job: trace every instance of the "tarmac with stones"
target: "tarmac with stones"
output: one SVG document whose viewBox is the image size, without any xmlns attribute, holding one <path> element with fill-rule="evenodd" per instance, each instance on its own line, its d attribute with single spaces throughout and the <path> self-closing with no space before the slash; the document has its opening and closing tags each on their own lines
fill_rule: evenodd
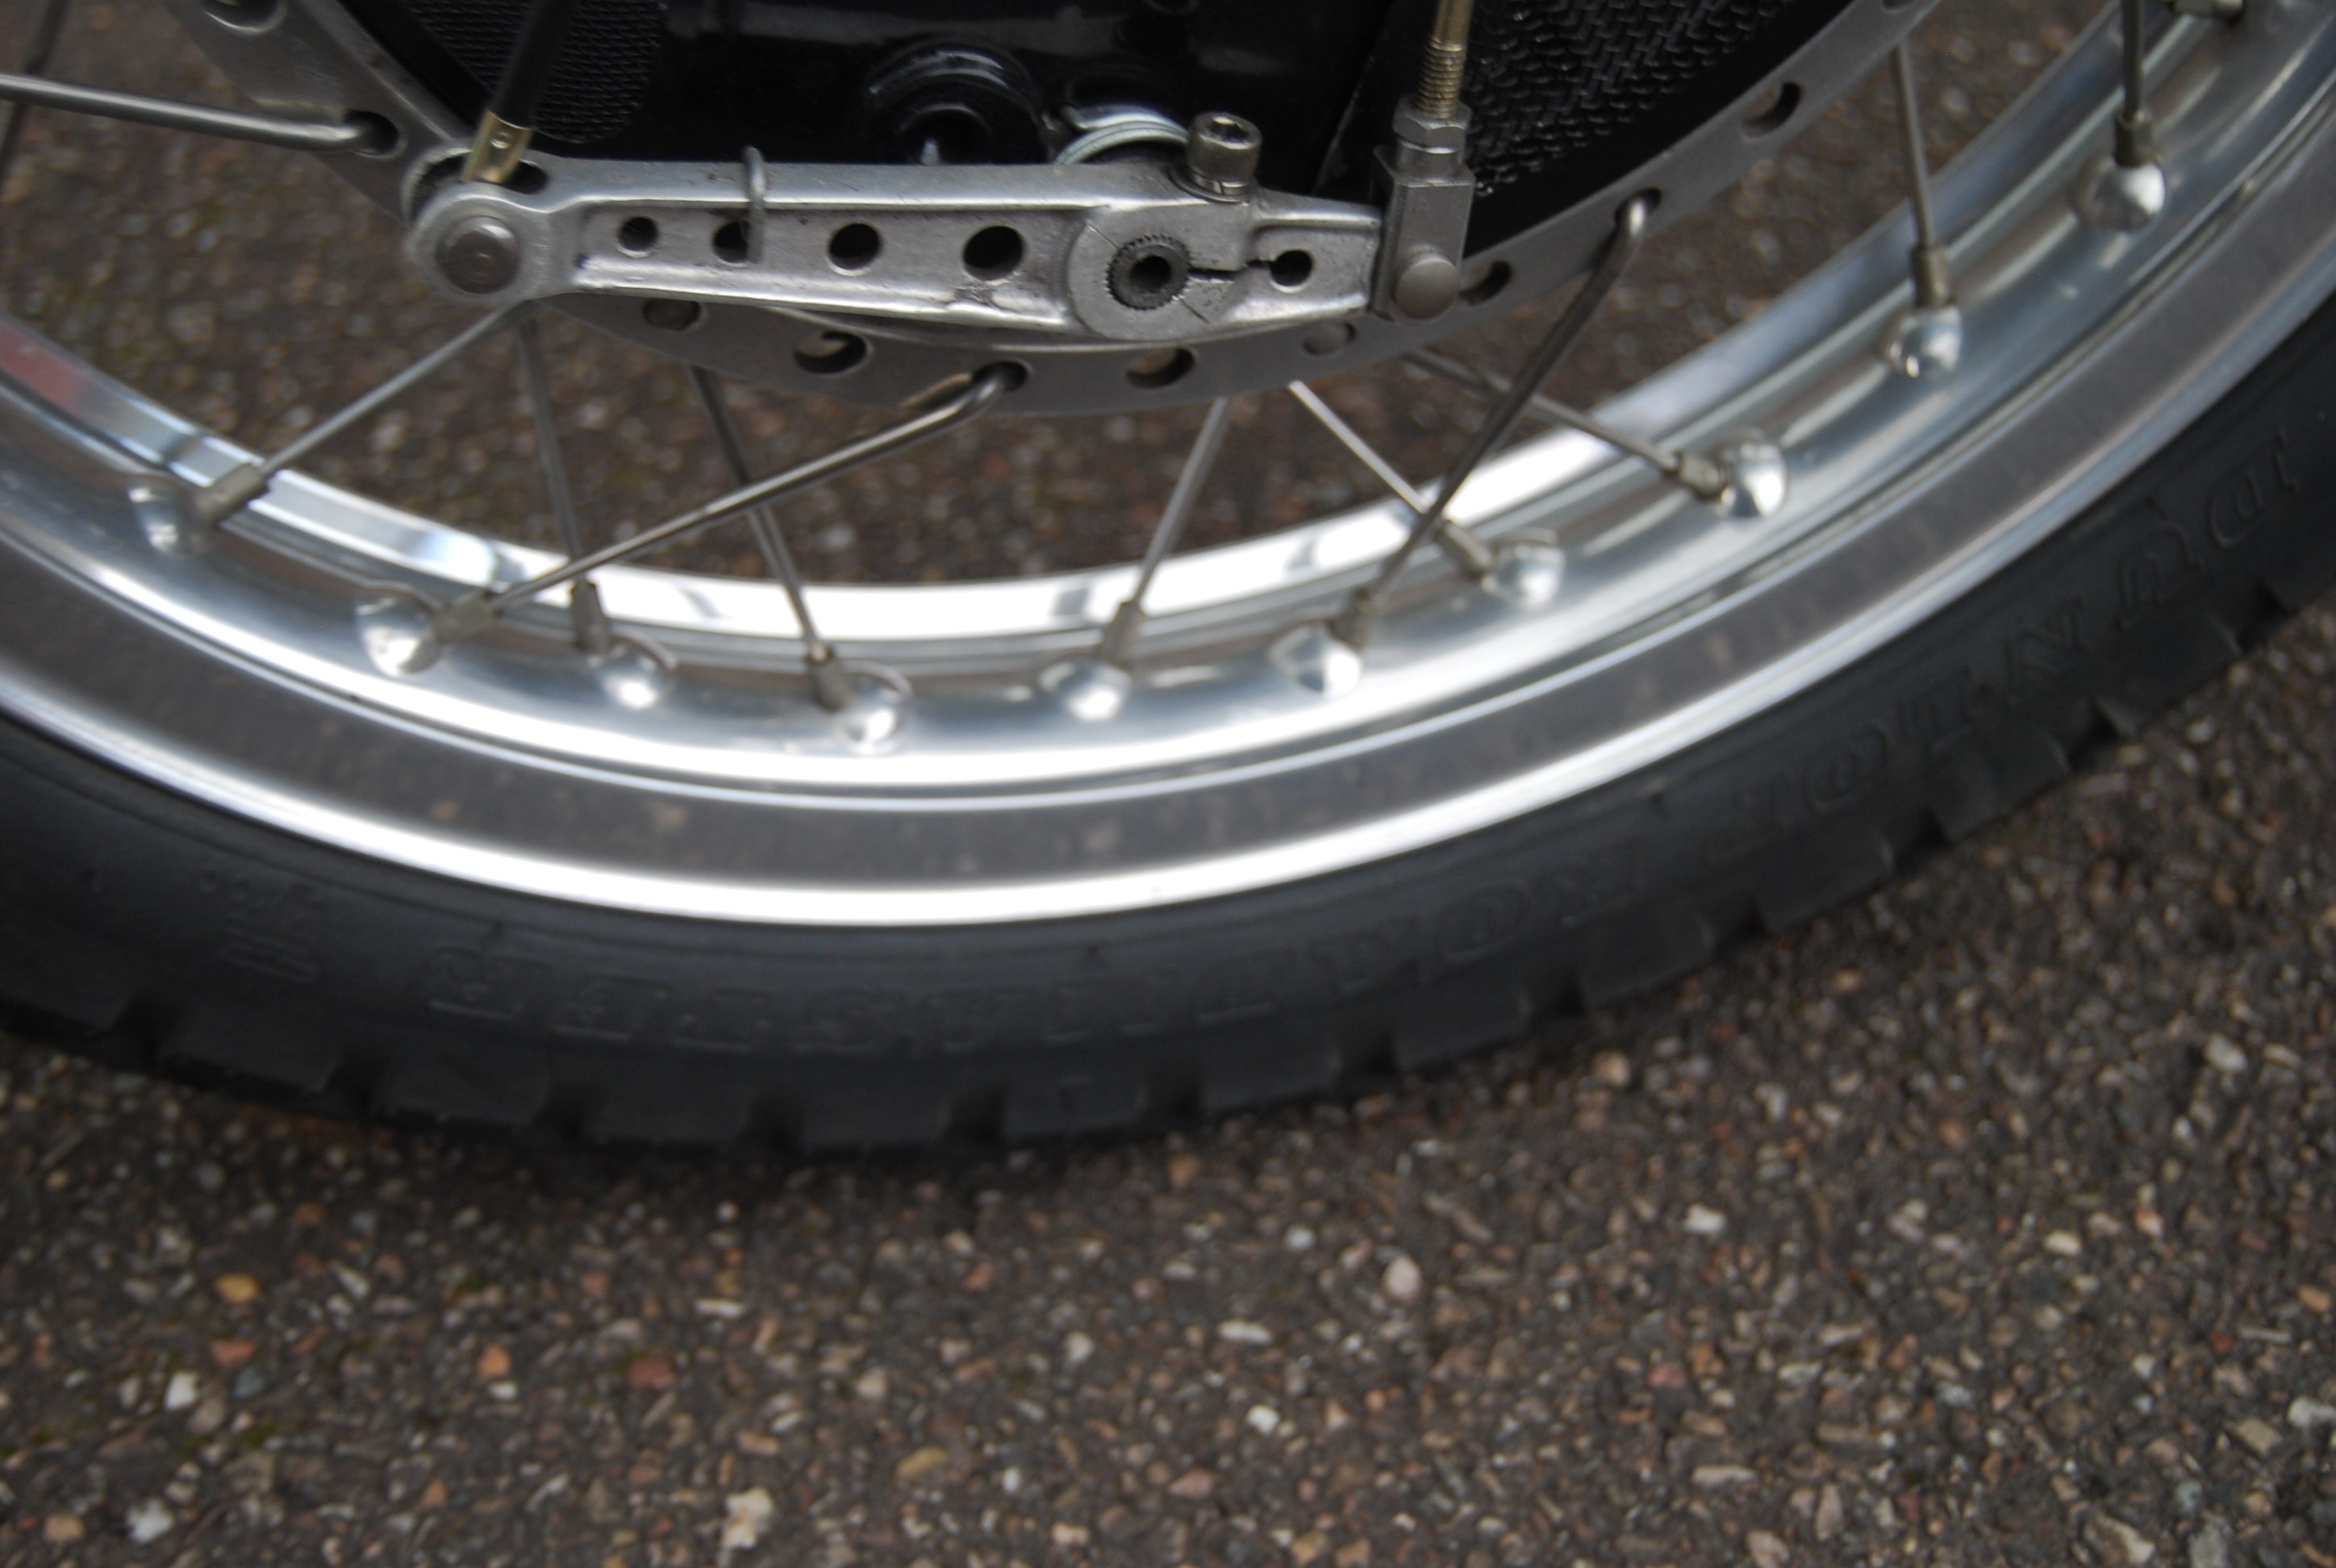
<svg viewBox="0 0 2336 1568">
<path fill-rule="evenodd" d="M 1366 1101 L 1251 1115 L 1147 1143 L 930 1162 L 780 1165 L 511 1150 L 258 1113 L 0 1039 L 0 1564 L 532 1564 L 1206 1565 L 1878 1563 L 2336 1568 L 2336 612 L 2315 611 L 2065 788 L 1835 916 L 1736 956 L 1686 985 Z"/>
</svg>

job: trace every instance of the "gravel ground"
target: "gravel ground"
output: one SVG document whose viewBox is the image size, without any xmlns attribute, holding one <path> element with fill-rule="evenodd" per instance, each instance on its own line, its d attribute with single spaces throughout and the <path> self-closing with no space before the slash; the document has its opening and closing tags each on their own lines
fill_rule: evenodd
<svg viewBox="0 0 2336 1568">
<path fill-rule="evenodd" d="M 2336 1568 L 2336 1251 L 2330 1247 L 2336 921 L 2336 613 L 2314 614 L 2068 789 L 1865 902 L 1651 998 L 1358 1104 L 1294 1109 L 1120 1147 L 1037 1150 L 998 1161 L 775 1166 L 501 1149 L 263 1114 L 0 1041 L 0 1564 L 237 1563 L 1103 1565 L 2038 1563 Z M 0 291 L 70 343 L 251 440 L 396 362 L 438 307 L 336 260 L 376 221 L 322 181 L 307 203 L 239 200 L 312 176 L 297 163 L 122 130 L 69 143 L 44 115 L 5 200 Z M 1576 369 L 1575 396 L 1666 360 L 1748 310 L 1887 204 L 1892 179 L 1867 156 L 1888 100 L 1866 93 L 1654 254 Z M 1061 424 L 993 435 L 949 504 L 1015 521 L 953 546 L 964 570 L 1031 570 L 1124 548 L 1183 426 L 1166 414 L 1095 442 Z M 338 455 L 342 476 L 500 527 L 541 529 L 515 446 L 444 399 Z M 563 385 L 597 489 L 701 482 L 678 401 L 619 350 Z M 1943 150 L 2068 39 L 2078 8 L 1951 4 L 1925 33 Z M 823 576 L 881 576 L 932 541 L 893 515 L 941 482 L 895 473 L 820 521 Z M 222 92 L 126 5 L 82 6 L 65 73 Z M 1454 435 L 1452 404 L 1391 373 L 1338 394 L 1422 469 Z M 1229 470 L 1236 502 L 1285 480 L 1327 504 L 1363 482 L 1256 404 L 1287 472 Z M 769 453 L 860 416 L 755 407 Z M 280 290 L 229 287 L 261 252 L 292 269 Z M 1218 536 L 1278 521 L 1232 506 Z"/>
</svg>

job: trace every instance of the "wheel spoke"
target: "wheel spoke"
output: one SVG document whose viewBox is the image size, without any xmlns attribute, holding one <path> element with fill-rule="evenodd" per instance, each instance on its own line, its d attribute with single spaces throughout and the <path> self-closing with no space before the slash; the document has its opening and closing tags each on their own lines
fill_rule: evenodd
<svg viewBox="0 0 2336 1568">
<path fill-rule="evenodd" d="M 1729 481 L 1723 467 L 1698 454 L 1652 442 L 1538 393 L 1527 404 L 1528 412 L 1547 422 L 1578 430 L 1654 468 L 1659 473 L 1704 500 L 1714 500 L 1724 492 Z M 1495 398 L 1510 392 L 1511 380 L 1433 349 L 1420 349 L 1403 356 L 1412 365 Z"/>
<path fill-rule="evenodd" d="M 897 424 L 774 476 L 745 485 L 647 531 L 509 587 L 474 591 L 436 613 L 433 628 L 443 640 L 453 641 L 482 629 L 507 609 L 603 568 L 647 552 L 756 507 L 812 488 L 920 443 L 984 414 L 1019 381 L 1019 373 L 1009 365 L 994 365 L 976 374 L 961 391 Z"/>
<path fill-rule="evenodd" d="M 767 504 L 754 506 L 746 512 L 747 524 L 769 572 L 780 583 L 797 622 L 804 646 L 805 667 L 815 696 L 823 706 L 835 710 L 848 703 L 854 693 L 830 645 L 818 633 L 804 591 L 803 583 L 774 511 Z M 691 365 L 687 373 L 735 484 L 743 486 L 754 482 L 746 451 L 725 398 L 720 375 L 702 366 Z"/>
<path fill-rule="evenodd" d="M 1537 391 L 1577 343 L 1643 244 L 1653 201 L 1641 194 L 1624 203 L 1591 270 L 1518 376 L 1483 423 L 1426 508 L 1421 510 L 1404 541 L 1389 554 L 1371 580 L 1356 589 L 1328 627 L 1331 636 L 1352 648 L 1363 647 L 1385 594 L 1416 550 L 1438 531 L 1451 502 L 1477 466 L 1508 436 Z"/>
<path fill-rule="evenodd" d="M 33 23 L 30 37 L 21 65 L 21 80 L 44 78 L 61 34 L 71 0 L 47 0 Z M 0 112 L 0 196 L 4 196 L 27 108 L 24 102 L 11 99 Z"/>
<path fill-rule="evenodd" d="M 1414 486 L 1379 453 L 1303 383 L 1290 383 L 1287 389 L 1327 430 L 1412 510 L 1416 518 L 1433 504 L 1429 496 Z M 1481 579 L 1493 566 L 1493 555 L 1473 535 L 1446 518 L 1436 531 L 1436 540 L 1457 569 L 1473 579 Z"/>
<path fill-rule="evenodd" d="M 1962 346 L 1962 317 L 1954 297 L 1947 250 L 1939 239 L 1930 184 L 1916 79 L 1909 44 L 1902 40 L 1892 54 L 1903 163 L 1915 240 L 1909 253 L 1912 281 L 1912 306 L 1893 322 L 1878 346 L 1883 359 L 1910 379 L 1951 373 L 1960 361 Z"/>
<path fill-rule="evenodd" d="M 1160 567 L 1173 550 L 1197 504 L 1202 491 L 1215 464 L 1229 427 L 1231 398 L 1218 398 L 1210 406 L 1168 501 L 1150 539 L 1134 587 L 1107 626 L 1098 653 L 1108 663 L 1124 667 L 1132 658 L 1144 620 L 1144 601 Z"/>
<path fill-rule="evenodd" d="M 336 122 L 310 122 L 216 108 L 54 81 L 35 73 L 0 73 L 0 100 L 11 101 L 11 131 L 24 105 L 36 105 L 164 128 L 312 152 L 359 151 L 381 145 L 385 132 L 381 122 L 365 117 Z"/>
<path fill-rule="evenodd" d="M 584 552 L 581 526 L 575 507 L 558 432 L 541 348 L 540 325 L 532 316 L 517 323 L 514 336 L 530 405 L 547 492 L 566 552 L 571 559 Z M 571 585 L 569 603 L 577 646 L 591 655 L 607 654 L 615 638 L 595 585 L 587 578 Z"/>
<path fill-rule="evenodd" d="M 480 319 L 443 345 L 268 457 L 236 466 L 196 492 L 192 502 L 196 516 L 204 523 L 217 523 L 266 492 L 277 474 L 473 349 L 494 334 L 524 319 L 535 308 L 532 302 L 521 301 Z"/>
</svg>

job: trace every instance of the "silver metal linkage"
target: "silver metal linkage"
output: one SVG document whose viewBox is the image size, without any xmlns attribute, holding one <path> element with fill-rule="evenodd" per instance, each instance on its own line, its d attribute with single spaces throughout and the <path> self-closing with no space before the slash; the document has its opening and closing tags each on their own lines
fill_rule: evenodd
<svg viewBox="0 0 2336 1568">
<path fill-rule="evenodd" d="M 747 511 L 747 523 L 769 573 L 780 583 L 799 627 L 804 648 L 805 671 L 815 698 L 822 706 L 834 712 L 848 705 L 855 695 L 853 686 L 830 644 L 819 634 L 804 593 L 803 582 L 774 515 L 766 504 Z M 700 365 L 687 369 L 693 388 L 708 420 L 734 482 L 743 486 L 754 482 L 748 456 L 725 398 L 719 375 Z"/>
<path fill-rule="evenodd" d="M 1591 269 L 1512 385 L 1484 419 L 1427 507 L 1419 510 L 1411 530 L 1370 580 L 1355 589 L 1340 610 L 1326 624 L 1329 637 L 1350 649 L 1360 649 L 1368 640 L 1386 593 L 1417 549 L 1438 532 L 1448 507 L 1475 469 L 1509 435 L 1533 395 L 1579 340 L 1644 242 L 1654 203 L 1651 196 L 1642 193 L 1625 201 L 1616 215 L 1614 227 Z"/>
<path fill-rule="evenodd" d="M 1144 618 L 1144 603 L 1157 571 L 1174 549 L 1199 501 L 1200 494 L 1215 464 L 1230 426 L 1231 398 L 1220 398 L 1212 403 L 1148 544 L 1135 583 L 1105 628 L 1097 654 L 1106 663 L 1124 668 L 1131 663 Z"/>
<path fill-rule="evenodd" d="M 1416 515 L 1426 511 L 1432 498 L 1414 486 L 1304 383 L 1293 382 L 1286 388 L 1347 450 L 1359 460 Z M 1445 518 L 1436 536 L 1436 542 L 1458 570 L 1475 580 L 1481 580 L 1494 566 L 1494 554 L 1467 531 Z"/>
<path fill-rule="evenodd" d="M 1022 380 L 1018 366 L 998 364 L 976 374 L 962 389 L 895 425 L 783 472 L 738 488 L 640 533 L 507 587 L 478 589 L 433 612 L 430 630 L 441 645 L 457 641 L 486 628 L 502 613 L 541 594 L 607 567 L 660 548 L 681 538 L 766 503 L 805 490 L 902 451 L 979 417 Z"/>
<path fill-rule="evenodd" d="M 528 396 L 547 492 L 566 552 L 571 559 L 584 552 L 582 532 L 568 477 L 550 394 L 550 385 L 541 348 L 540 324 L 531 317 L 518 322 L 513 334 Z M 616 638 L 595 585 L 587 578 L 570 585 L 569 604 L 576 646 L 589 656 L 605 656 L 615 646 Z"/>
<path fill-rule="evenodd" d="M 436 349 L 270 455 L 235 466 L 195 492 L 190 502 L 196 520 L 207 525 L 219 523 L 266 492 L 276 475 L 472 350 L 496 333 L 524 319 L 536 307 L 530 300 L 500 309 L 478 320 Z"/>
<path fill-rule="evenodd" d="M 1726 494 L 1730 480 L 1727 470 L 1710 458 L 1649 440 L 1537 393 L 1527 403 L 1527 412 L 1547 422 L 1578 430 L 1644 463 L 1702 500 L 1715 501 Z M 1510 392 L 1511 380 L 1430 348 L 1410 351 L 1403 357 L 1411 364 L 1488 396 L 1497 397 Z"/>
<path fill-rule="evenodd" d="M 1913 378 L 1951 374 L 1960 361 L 1964 323 L 1954 297 L 1947 252 L 1938 238 L 1911 49 L 1903 40 L 1892 54 L 1903 150 L 1915 241 L 1910 253 L 1913 305 L 1892 323 L 1878 346 L 1883 358 L 1903 375 Z"/>
<path fill-rule="evenodd" d="M 310 152 L 365 151 L 385 148 L 395 134 L 384 122 L 363 115 L 338 122 L 312 122 L 221 109 L 53 81 L 35 73 L 0 73 L 0 98 L 19 105 L 28 104 Z"/>
<path fill-rule="evenodd" d="M 36 80 L 44 77 L 61 35 L 70 0 L 47 0 L 34 21 L 17 80 Z M 4 195 L 26 112 L 26 104 L 11 99 L 0 115 L 0 195 Z"/>
</svg>

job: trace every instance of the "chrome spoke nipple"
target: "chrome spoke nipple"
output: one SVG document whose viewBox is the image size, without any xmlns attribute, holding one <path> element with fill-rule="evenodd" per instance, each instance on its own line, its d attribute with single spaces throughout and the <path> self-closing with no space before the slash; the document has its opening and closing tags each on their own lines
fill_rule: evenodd
<svg viewBox="0 0 2336 1568">
<path fill-rule="evenodd" d="M 1788 465 L 1784 452 L 1757 431 L 1744 431 L 1727 438 L 1712 455 L 1728 480 L 1723 492 L 1709 503 L 1723 516 L 1739 521 L 1770 516 L 1782 508 L 1789 492 Z"/>
<path fill-rule="evenodd" d="M 272 482 L 272 475 L 257 463 L 243 462 L 197 491 L 190 502 L 197 521 L 214 527 L 267 492 Z"/>
<path fill-rule="evenodd" d="M 832 713 L 839 713 L 850 707 L 860 696 L 860 689 L 847 667 L 828 644 L 814 639 L 806 646 L 805 672 L 815 701 L 824 709 Z"/>
<path fill-rule="evenodd" d="M 1964 336 L 1964 322 L 1959 307 L 1951 303 L 1937 307 L 1913 307 L 1900 313 L 1886 328 L 1877 346 L 1881 357 L 1901 375 L 1912 379 L 1950 375 L 1958 366 Z"/>
<path fill-rule="evenodd" d="M 487 589 L 477 589 L 432 613 L 431 628 L 435 638 L 443 646 L 464 640 L 492 626 L 498 618 L 499 607 Z"/>
<path fill-rule="evenodd" d="M 896 672 L 873 665 L 844 665 L 830 657 L 840 680 L 849 683 L 850 699 L 831 710 L 832 729 L 849 749 L 863 755 L 880 754 L 894 747 L 907 724 L 913 696 L 909 681 Z"/>
<path fill-rule="evenodd" d="M 1124 667 L 1130 664 L 1145 619 L 1140 602 L 1133 597 L 1122 602 L 1107 625 L 1098 645 L 1095 657 L 1108 664 Z"/>
<path fill-rule="evenodd" d="M 1669 471 L 1669 478 L 1703 501 L 1716 501 L 1725 494 L 1730 482 L 1729 475 L 1721 465 L 1704 455 L 1682 450 L 1675 453 L 1676 463 Z"/>
<path fill-rule="evenodd" d="M 397 585 L 375 584 L 362 589 L 354 613 L 358 641 L 368 661 L 384 674 L 400 677 L 416 676 L 437 662 L 447 645 L 438 628 L 440 612 L 415 592 Z"/>
<path fill-rule="evenodd" d="M 1275 643 L 1270 653 L 1274 665 L 1296 684 L 1324 697 L 1341 696 L 1360 683 L 1365 657 L 1352 625 L 1340 628 L 1356 611 L 1356 601 L 1350 600 L 1347 608 L 1330 620 L 1309 622 L 1292 629 Z"/>
<path fill-rule="evenodd" d="M 1124 709 L 1135 684 L 1132 674 L 1121 665 L 1098 656 L 1078 656 L 1050 665 L 1038 677 L 1038 687 L 1070 716 L 1084 723 L 1100 723 L 1114 718 Z"/>
<path fill-rule="evenodd" d="M 587 656 L 597 658 L 608 656 L 619 640 L 604 607 L 598 586 L 588 578 L 570 584 L 569 602 L 574 645 Z"/>
<path fill-rule="evenodd" d="M 1567 558 L 1554 539 L 1545 534 L 1530 533 L 1504 540 L 1494 552 L 1494 565 L 1482 582 L 1487 591 L 1521 610 L 1538 610 L 1557 599 L 1563 579 Z"/>
</svg>

